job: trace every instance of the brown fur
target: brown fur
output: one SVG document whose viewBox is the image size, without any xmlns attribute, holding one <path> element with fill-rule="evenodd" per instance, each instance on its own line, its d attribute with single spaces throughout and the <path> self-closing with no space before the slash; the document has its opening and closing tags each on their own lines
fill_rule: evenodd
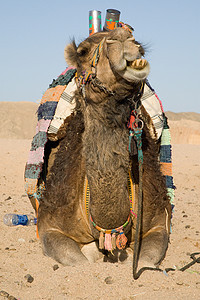
<svg viewBox="0 0 200 300">
<path fill-rule="evenodd" d="M 118 227 L 125 223 L 130 212 L 130 206 L 127 185 L 127 176 L 130 165 L 137 191 L 138 179 L 138 168 L 137 155 L 130 155 L 128 151 L 129 131 L 126 126 L 134 103 L 134 97 L 138 94 L 141 84 L 140 76 L 142 77 L 147 71 L 136 72 L 131 70 L 126 78 L 126 71 L 120 69 L 124 62 L 123 53 L 118 53 L 124 44 L 126 44 L 127 56 L 134 60 L 141 56 L 143 52 L 131 38 L 131 34 L 120 28 L 108 33 L 98 33 L 88 38 L 77 47 L 74 42 L 66 48 L 65 54 L 68 64 L 76 67 L 79 77 L 82 71 L 91 69 L 90 62 L 95 49 L 103 37 L 109 40 L 117 40 L 113 43 L 104 43 L 97 67 L 97 77 L 106 89 L 112 90 L 114 94 L 105 93 L 91 82 L 86 84 L 86 100 L 79 90 L 76 94 L 77 107 L 74 115 L 67 124 L 66 129 L 59 144 L 59 148 L 55 155 L 55 159 L 47 177 L 46 190 L 40 204 L 38 223 L 40 236 L 43 246 L 44 252 L 65 265 L 70 264 L 73 255 L 73 263 L 79 263 L 81 255 L 80 248 L 85 244 L 98 240 L 99 234 L 88 219 L 84 208 L 83 195 L 84 178 L 87 176 L 90 188 L 90 198 L 89 211 L 98 226 L 109 229 Z M 159 147 L 155 139 L 151 135 L 149 130 L 152 126 L 152 121 L 143 107 L 140 116 L 144 123 L 144 128 L 142 138 L 142 146 L 144 157 L 143 170 L 143 208 L 141 237 L 145 236 L 141 242 L 140 261 L 140 266 L 143 267 L 143 260 L 148 265 L 157 265 L 165 255 L 168 242 L 168 229 L 166 225 L 166 219 L 171 217 L 171 211 L 164 178 L 161 173 L 158 159 Z M 135 232 L 134 220 L 124 229 L 132 246 Z M 114 57 L 121 56 L 121 61 L 115 62 Z M 72 253 L 68 250 L 73 249 L 74 241 L 77 243 Z M 137 207 L 137 192 L 135 201 Z"/>
</svg>

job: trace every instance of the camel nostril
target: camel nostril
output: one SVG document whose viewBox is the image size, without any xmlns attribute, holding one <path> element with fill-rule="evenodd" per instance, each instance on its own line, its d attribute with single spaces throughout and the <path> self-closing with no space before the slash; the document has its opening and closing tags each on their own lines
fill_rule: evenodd
<svg viewBox="0 0 200 300">
<path fill-rule="evenodd" d="M 108 44 L 112 44 L 118 42 L 117 40 L 106 40 L 107 45 Z"/>
<path fill-rule="evenodd" d="M 128 37 L 127 41 L 135 41 L 135 38 L 133 37 L 129 38 Z"/>
</svg>

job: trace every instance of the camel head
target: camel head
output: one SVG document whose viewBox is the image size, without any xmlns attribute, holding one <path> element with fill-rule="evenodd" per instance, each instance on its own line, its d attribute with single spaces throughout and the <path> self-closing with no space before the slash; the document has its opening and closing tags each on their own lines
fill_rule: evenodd
<svg viewBox="0 0 200 300">
<path fill-rule="evenodd" d="M 77 47 L 74 41 L 65 48 L 65 58 L 69 66 L 72 66 L 76 68 L 78 77 L 84 72 L 91 72 L 95 75 L 105 88 L 116 92 L 121 90 L 125 85 L 128 90 L 142 82 L 147 78 L 150 69 L 149 64 L 145 58 L 144 60 L 144 48 L 136 41 L 131 32 L 123 28 L 118 28 L 109 32 L 99 32 L 90 36 L 82 42 Z"/>
</svg>

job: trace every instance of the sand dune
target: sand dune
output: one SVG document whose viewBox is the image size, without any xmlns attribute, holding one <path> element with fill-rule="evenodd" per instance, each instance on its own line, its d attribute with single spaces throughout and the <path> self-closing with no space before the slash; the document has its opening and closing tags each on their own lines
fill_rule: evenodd
<svg viewBox="0 0 200 300">
<path fill-rule="evenodd" d="M 198 122 L 190 120 L 184 119 L 180 119 L 182 120 L 173 121 L 169 120 L 169 123 L 172 140 L 172 144 L 191 144 L 196 145 L 200 144 L 200 122 Z"/>
<path fill-rule="evenodd" d="M 0 138 L 23 139 L 32 139 L 35 133 L 35 129 L 37 120 L 36 114 L 39 104 L 31 102 L 0 102 L 0 112 L 1 116 L 0 125 Z M 171 130 L 172 140 L 172 144 L 200 144 L 200 114 L 191 112 L 185 113 L 175 113 L 168 111 L 170 112 L 166 112 Z"/>
<path fill-rule="evenodd" d="M 34 136 L 35 132 L 36 124 L 37 120 L 37 116 L 36 111 L 37 113 L 38 104 L 33 102 L 0 102 L 0 113 L 1 117 L 0 122 L 0 138 L 17 139 L 30 139 Z"/>
<path fill-rule="evenodd" d="M 167 112 L 166 111 L 167 118 L 168 116 L 169 123 L 172 139 L 172 143 L 175 144 L 200 144 L 200 114 L 192 112 L 179 113 Z"/>
<path fill-rule="evenodd" d="M 169 111 L 167 111 L 166 114 L 169 119 L 173 121 L 178 121 L 184 119 L 193 121 L 200 122 L 200 115 L 199 113 L 191 112 L 186 112 L 176 113 Z"/>
</svg>

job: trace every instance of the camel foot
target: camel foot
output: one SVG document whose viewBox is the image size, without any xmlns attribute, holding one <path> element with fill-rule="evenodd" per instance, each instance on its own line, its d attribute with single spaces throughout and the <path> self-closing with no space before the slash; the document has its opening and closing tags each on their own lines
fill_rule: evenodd
<svg viewBox="0 0 200 300">
<path fill-rule="evenodd" d="M 145 237 L 142 239 L 141 244 L 140 252 L 139 256 L 138 267 L 137 269 L 138 271 L 143 268 L 152 268 L 156 269 L 164 258 L 165 256 L 168 245 L 169 237 L 167 232 L 164 228 L 163 230 L 159 231 L 150 232 L 149 234 L 147 233 Z"/>
<path fill-rule="evenodd" d="M 51 231 L 47 232 L 43 235 L 41 240 L 44 254 L 51 257 L 52 258 L 58 262 L 65 266 L 74 266 L 87 263 L 88 261 L 87 259 L 81 251 L 77 243 L 73 240 L 67 237 L 63 234 L 59 232 L 55 231 Z"/>
</svg>

